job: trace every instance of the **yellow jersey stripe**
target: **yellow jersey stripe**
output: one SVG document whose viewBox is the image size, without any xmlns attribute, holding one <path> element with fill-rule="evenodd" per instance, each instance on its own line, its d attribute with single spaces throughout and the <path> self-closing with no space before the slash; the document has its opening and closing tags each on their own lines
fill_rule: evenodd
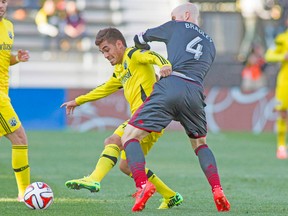
<svg viewBox="0 0 288 216">
<path fill-rule="evenodd" d="M 11 133 L 12 132 L 9 127 L 9 126 L 5 120 L 1 113 L 0 114 L 0 123 L 5 131 L 7 132 L 5 133 Z"/>
<path fill-rule="evenodd" d="M 156 53 L 152 51 L 151 50 L 150 54 L 155 56 L 160 60 L 163 65 L 168 64 L 169 64 L 167 60 L 157 53 Z"/>
</svg>

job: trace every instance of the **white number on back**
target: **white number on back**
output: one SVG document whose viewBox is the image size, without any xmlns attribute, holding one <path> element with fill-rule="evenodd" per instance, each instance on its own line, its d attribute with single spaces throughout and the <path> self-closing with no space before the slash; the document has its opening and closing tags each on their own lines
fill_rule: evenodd
<svg viewBox="0 0 288 216">
<path fill-rule="evenodd" d="M 200 40 L 201 41 L 203 40 L 198 36 L 192 40 L 188 43 L 186 47 L 186 51 L 190 53 L 195 54 L 194 59 L 199 60 L 199 59 L 203 53 L 202 51 L 203 45 L 199 44 Z M 192 48 L 196 46 L 197 45 L 196 49 L 194 48 Z"/>
</svg>

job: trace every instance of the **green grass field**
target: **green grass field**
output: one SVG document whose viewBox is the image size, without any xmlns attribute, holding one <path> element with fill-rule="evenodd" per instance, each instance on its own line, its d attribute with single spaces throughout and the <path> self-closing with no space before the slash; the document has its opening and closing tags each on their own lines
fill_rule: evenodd
<svg viewBox="0 0 288 216">
<path fill-rule="evenodd" d="M 227 213 L 217 213 L 212 196 L 209 185 L 200 168 L 197 158 L 192 150 L 184 132 L 175 132 L 167 131 L 154 147 L 147 158 L 147 166 L 162 178 L 171 187 L 182 194 L 184 201 L 182 205 L 168 210 L 158 210 L 160 195 L 156 194 L 149 200 L 144 211 L 136 214 L 148 216 L 153 215 L 174 215 L 181 216 L 194 215 L 213 216 L 218 214 L 233 215 L 288 215 L 288 187 L 288 160 L 277 160 L 275 156 L 275 135 L 271 133 L 264 133 L 260 135 L 255 135 L 248 133 L 231 133 L 209 134 L 208 139 L 208 144 L 215 154 L 224 190 L 231 204 L 231 211 Z M 17 191 L 13 172 L 11 168 L 11 147 L 8 141 L 3 137 L 0 142 L 0 215 L 5 216 L 24 215 L 47 215 L 68 216 L 79 215 L 87 216 L 94 215 L 108 216 L 136 215 L 130 212 L 134 201 L 130 195 L 135 191 L 134 182 L 123 174 L 115 167 L 102 182 L 100 192 L 93 194 L 85 190 L 76 191 L 67 189 L 64 184 L 66 180 L 82 177 L 89 174 L 94 168 L 103 147 L 103 141 L 106 136 L 110 135 L 111 131 L 100 132 L 78 133 L 65 131 L 61 132 L 46 132 L 28 131 L 31 174 L 32 181 L 43 181 L 49 184 L 53 190 L 55 199 L 53 204 L 46 210 L 39 211 L 28 209 L 25 204 L 16 202 Z"/>
</svg>

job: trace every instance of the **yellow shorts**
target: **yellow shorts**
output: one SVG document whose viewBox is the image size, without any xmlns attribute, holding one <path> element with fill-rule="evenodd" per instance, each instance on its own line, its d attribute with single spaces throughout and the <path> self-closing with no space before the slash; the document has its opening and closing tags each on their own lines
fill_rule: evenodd
<svg viewBox="0 0 288 216">
<path fill-rule="evenodd" d="M 0 102 L 1 100 L 0 107 L 0 137 L 13 132 L 18 129 L 21 125 L 21 123 L 12 105 L 8 96 L 6 96 L 0 95 Z"/>
<path fill-rule="evenodd" d="M 275 94 L 276 102 L 276 107 L 275 105 L 276 110 L 287 110 L 288 108 L 288 92 L 287 85 L 285 85 L 281 84 L 283 85 L 278 85 L 276 88 Z"/>
<path fill-rule="evenodd" d="M 145 156 L 147 155 L 150 150 L 153 146 L 156 141 L 157 143 L 158 138 L 162 136 L 164 132 L 164 130 L 160 133 L 153 132 L 146 136 L 140 143 L 142 149 Z M 121 137 L 122 137 L 125 128 L 128 122 L 128 120 L 127 120 L 117 128 L 114 132 L 114 134 L 116 134 Z M 126 160 L 126 156 L 125 151 L 122 151 L 121 154 L 121 159 Z"/>
</svg>

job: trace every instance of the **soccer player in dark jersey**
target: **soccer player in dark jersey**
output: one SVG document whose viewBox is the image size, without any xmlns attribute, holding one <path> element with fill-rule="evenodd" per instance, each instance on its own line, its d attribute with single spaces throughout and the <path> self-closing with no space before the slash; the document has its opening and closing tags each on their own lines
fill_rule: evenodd
<svg viewBox="0 0 288 216">
<path fill-rule="evenodd" d="M 70 101 L 63 103 L 60 107 L 66 107 L 66 114 L 72 114 L 75 108 L 87 102 L 99 100 L 121 89 L 123 89 L 126 100 L 130 107 L 132 114 L 138 109 L 153 90 L 153 86 L 156 81 L 156 76 L 153 64 L 157 65 L 163 70 L 167 69 L 170 71 L 171 64 L 164 58 L 158 54 L 152 51 L 143 50 L 132 47 L 127 47 L 126 42 L 122 34 L 118 29 L 112 28 L 107 28 L 99 31 L 96 37 L 96 44 L 105 57 L 114 67 L 113 75 L 103 84 L 97 87 L 88 93 L 80 96 Z M 105 147 L 99 159 L 93 172 L 88 176 L 83 178 L 70 180 L 65 183 L 68 188 L 75 189 L 87 189 L 94 193 L 100 190 L 100 183 L 103 179 L 116 164 L 122 149 L 121 137 L 128 122 L 127 120 L 116 129 L 112 135 L 106 138 L 104 143 Z M 155 185 L 157 190 L 163 197 L 159 209 L 167 209 L 180 204 L 183 202 L 182 196 L 168 187 L 164 182 L 149 169 L 145 169 L 149 181 Z M 163 130 L 159 132 L 151 133 L 140 142 L 144 155 L 146 155 L 158 139 L 163 134 Z M 129 169 L 124 151 L 121 152 L 120 168 L 124 173 L 131 176 L 131 172 Z"/>
<path fill-rule="evenodd" d="M 25 62 L 29 60 L 29 55 L 28 51 L 24 50 L 18 50 L 17 54 L 12 54 L 12 50 L 14 41 L 14 30 L 12 22 L 4 18 L 7 8 L 8 4 L 8 0 L 0 0 L 0 137 L 5 136 L 11 142 L 12 146 L 12 167 L 14 171 L 18 188 L 18 201 L 23 202 L 24 193 L 26 188 L 30 183 L 30 168 L 28 162 L 28 142 L 26 134 L 24 129 L 19 118 L 12 105 L 8 94 L 9 90 L 9 67 L 16 64 L 20 62 Z"/>
<path fill-rule="evenodd" d="M 147 42 L 154 41 L 165 42 L 168 54 L 168 59 L 172 65 L 172 70 L 169 76 L 162 74 L 162 78 L 154 85 L 154 89 L 150 96 L 138 110 L 134 113 L 127 126 L 122 137 L 122 141 L 126 154 L 129 167 L 132 172 L 138 193 L 132 211 L 142 211 L 147 201 L 153 193 L 154 186 L 147 179 L 145 172 L 145 159 L 141 150 L 139 143 L 143 138 L 152 132 L 159 132 L 164 128 L 173 120 L 179 121 L 184 128 L 191 142 L 192 147 L 199 159 L 200 165 L 212 189 L 215 203 L 218 211 L 229 211 L 230 205 L 222 189 L 215 159 L 213 154 L 206 143 L 207 127 L 206 118 L 204 109 L 205 105 L 203 90 L 203 80 L 207 74 L 215 58 L 215 49 L 213 41 L 198 25 L 198 20 L 199 12 L 195 4 L 189 3 L 185 3 L 175 8 L 171 14 L 172 20 L 158 27 L 150 29 L 143 33 L 136 35 L 134 39 L 136 46 L 141 47 L 147 47 Z"/>
</svg>

